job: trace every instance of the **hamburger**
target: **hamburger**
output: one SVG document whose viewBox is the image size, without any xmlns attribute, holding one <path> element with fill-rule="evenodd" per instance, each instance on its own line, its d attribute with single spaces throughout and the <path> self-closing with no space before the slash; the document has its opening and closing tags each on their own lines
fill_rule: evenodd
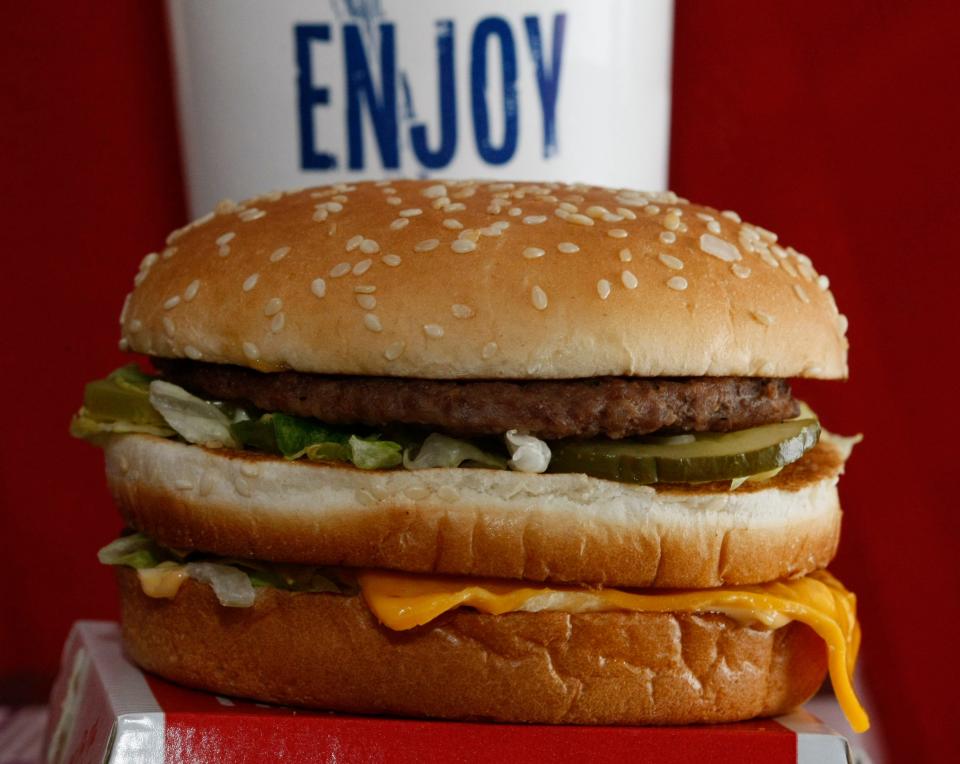
<svg viewBox="0 0 960 764">
<path fill-rule="evenodd" d="M 791 395 L 790 378 L 843 379 L 847 374 L 846 320 L 810 259 L 735 215 L 664 194 L 553 183 L 396 180 L 310 188 L 230 202 L 170 235 L 165 249 L 145 256 L 121 314 L 121 348 L 149 357 L 150 372 L 131 365 L 87 386 L 72 432 L 104 447 L 107 480 L 126 530 L 99 554 L 118 574 L 125 648 L 139 666 L 176 682 L 228 695 L 339 711 L 514 722 L 606 724 L 675 724 L 731 721 L 782 713 L 810 698 L 828 674 L 855 730 L 869 724 L 851 686 L 860 635 L 853 595 L 825 570 L 837 550 L 841 516 L 836 485 L 853 442 L 822 430 L 815 413 Z"/>
</svg>

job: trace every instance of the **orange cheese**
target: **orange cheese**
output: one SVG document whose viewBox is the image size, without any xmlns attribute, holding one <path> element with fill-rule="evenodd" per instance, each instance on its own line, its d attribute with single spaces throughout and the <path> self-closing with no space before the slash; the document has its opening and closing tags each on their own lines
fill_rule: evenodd
<svg viewBox="0 0 960 764">
<path fill-rule="evenodd" d="M 742 622 L 777 628 L 793 620 L 806 624 L 822 638 L 828 647 L 829 672 L 837 699 L 853 729 L 860 733 L 869 728 L 869 720 L 854 691 L 852 680 L 860 639 L 860 628 L 856 618 L 856 597 L 828 572 L 819 571 L 802 578 L 750 586 L 734 586 L 702 590 L 646 590 L 641 592 L 612 589 L 586 589 L 570 586 L 534 586 L 497 580 L 413 575 L 381 570 L 364 570 L 357 576 L 362 593 L 369 607 L 384 625 L 394 630 L 404 630 L 425 624 L 447 611 L 464 605 L 494 615 L 520 611 L 560 610 L 566 612 L 632 611 L 647 612 L 721 613 Z"/>
</svg>

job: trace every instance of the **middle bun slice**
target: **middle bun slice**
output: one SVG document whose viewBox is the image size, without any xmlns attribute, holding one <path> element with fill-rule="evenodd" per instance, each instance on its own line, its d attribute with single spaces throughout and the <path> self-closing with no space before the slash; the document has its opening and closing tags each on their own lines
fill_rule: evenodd
<svg viewBox="0 0 960 764">
<path fill-rule="evenodd" d="M 730 491 L 730 483 L 642 486 L 603 480 L 580 474 L 544 474 L 441 468 L 412 471 L 368 471 L 325 463 L 298 462 L 246 452 L 214 450 L 142 434 L 112 436 L 105 446 L 108 483 L 126 523 L 168 547 L 207 550 L 221 555 L 310 564 L 384 568 L 405 571 L 614 586 L 697 588 L 757 583 L 803 575 L 828 565 L 838 544 L 841 514 L 836 486 L 845 459 L 844 450 L 827 438 L 774 478 Z"/>
</svg>

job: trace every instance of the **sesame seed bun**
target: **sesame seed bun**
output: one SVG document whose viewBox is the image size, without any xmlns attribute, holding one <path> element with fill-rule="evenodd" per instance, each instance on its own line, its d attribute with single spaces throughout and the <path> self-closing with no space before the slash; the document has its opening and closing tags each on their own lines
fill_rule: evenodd
<svg viewBox="0 0 960 764">
<path fill-rule="evenodd" d="M 152 355 L 248 366 L 263 370 L 292 369 L 314 373 L 439 378 L 575 378 L 605 375 L 660 376 L 712 375 L 838 378 L 847 376 L 846 319 L 838 313 L 825 276 L 818 275 L 807 257 L 777 244 L 774 233 L 743 223 L 736 214 L 689 203 L 670 193 L 654 194 L 576 185 L 398 180 L 316 188 L 265 196 L 240 204 L 222 203 L 216 211 L 171 234 L 166 250 L 145 257 L 121 317 L 124 348 Z"/>
<path fill-rule="evenodd" d="M 407 571 L 624 586 L 704 588 L 727 584 L 748 584 L 801 575 L 826 566 L 837 551 L 841 517 L 836 485 L 845 457 L 828 439 L 772 479 L 730 491 L 729 484 L 649 487 L 602 480 L 579 474 L 533 474 L 477 469 L 366 471 L 347 466 L 302 462 L 225 450 L 212 450 L 147 435 L 112 436 L 105 448 L 108 483 L 126 523 L 173 548 L 203 549 L 224 555 L 290 562 L 388 568 Z"/>
<path fill-rule="evenodd" d="M 624 612 L 570 614 L 559 612 L 517 613 L 495 616 L 458 609 L 409 632 L 397 633 L 380 626 L 360 597 L 262 590 L 252 608 L 222 608 L 208 586 L 187 580 L 173 600 L 153 600 L 142 593 L 134 570 L 119 569 L 125 649 L 140 666 L 180 683 L 227 695 L 351 712 L 522 722 L 590 724 L 672 724 L 732 721 L 783 713 L 810 698 L 826 674 L 827 652 L 822 640 L 808 627 L 795 621 L 773 631 L 741 625 L 726 616 Z"/>
</svg>

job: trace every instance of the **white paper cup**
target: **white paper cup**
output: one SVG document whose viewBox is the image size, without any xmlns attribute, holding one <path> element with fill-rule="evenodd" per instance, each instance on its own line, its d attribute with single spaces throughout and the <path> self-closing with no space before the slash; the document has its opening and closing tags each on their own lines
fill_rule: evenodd
<svg viewBox="0 0 960 764">
<path fill-rule="evenodd" d="M 663 188 L 666 183 L 673 3 L 662 0 L 168 0 L 175 55 L 180 119 L 190 202 L 195 215 L 207 211 L 222 197 L 242 198 L 275 188 L 384 177 L 470 177 L 581 181 L 612 186 Z"/>
</svg>

